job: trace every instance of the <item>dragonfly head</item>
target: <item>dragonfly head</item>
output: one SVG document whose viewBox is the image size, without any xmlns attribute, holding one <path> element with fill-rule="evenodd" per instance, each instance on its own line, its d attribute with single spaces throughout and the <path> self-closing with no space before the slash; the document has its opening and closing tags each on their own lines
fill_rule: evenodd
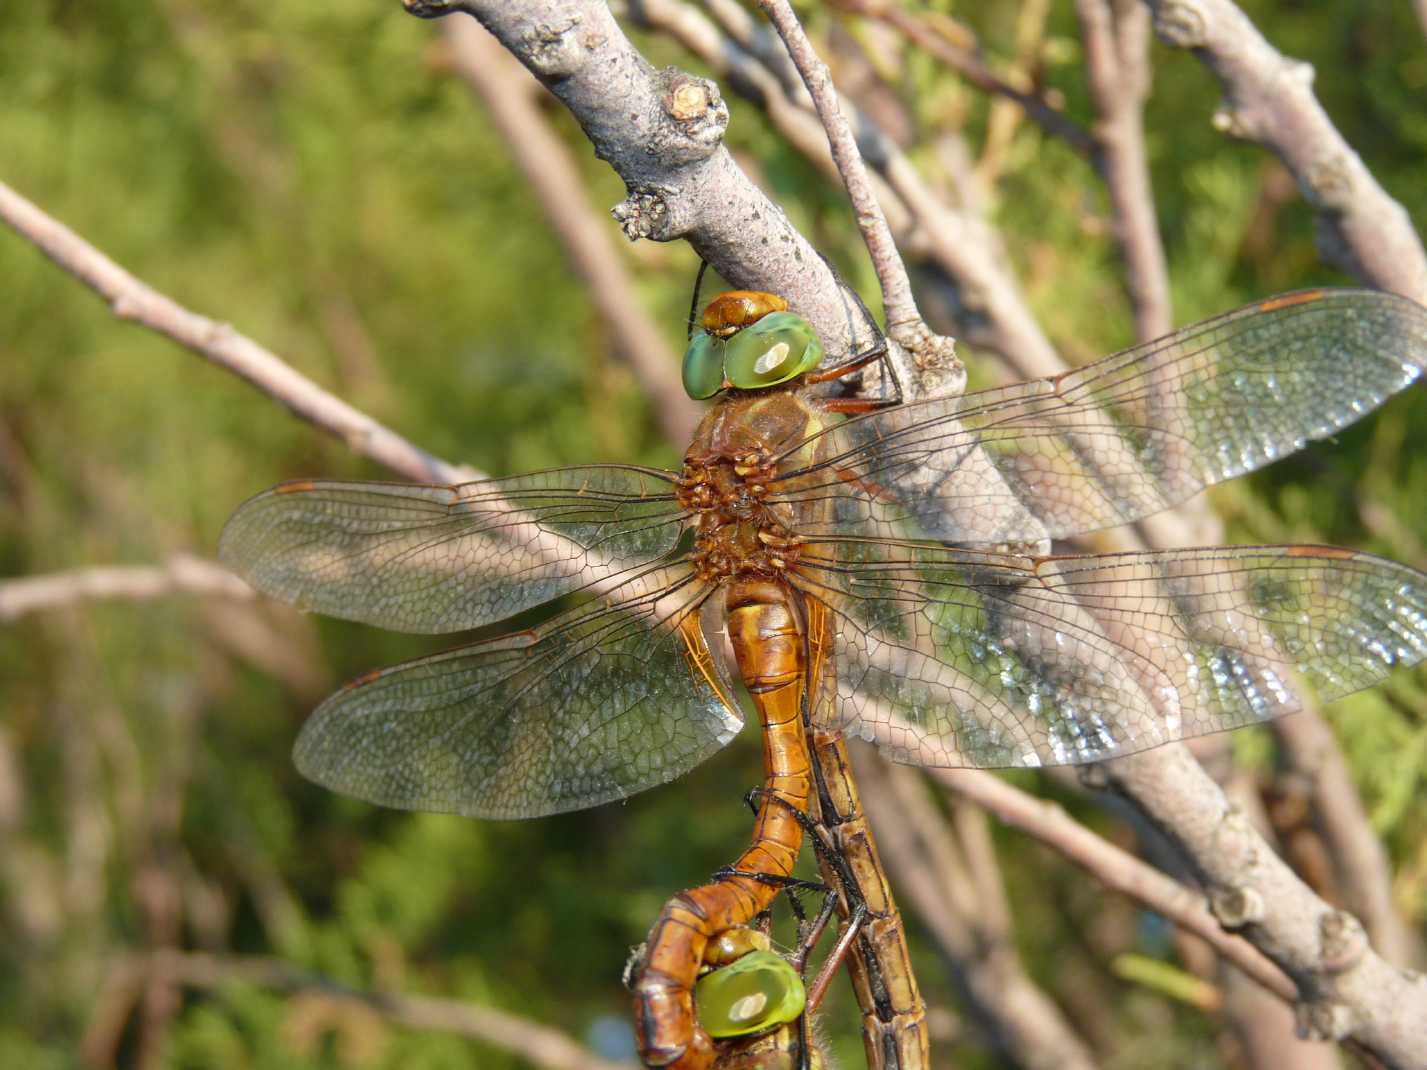
<svg viewBox="0 0 1427 1070">
<path fill-rule="evenodd" d="M 787 310 L 786 301 L 775 295 L 751 291 L 732 291 L 715 298 L 704 311 L 701 329 L 693 334 L 683 360 L 683 381 L 687 394 L 696 399 L 707 399 L 727 388 L 755 390 L 784 384 L 815 368 L 823 357 L 822 347 L 809 322 Z"/>
</svg>

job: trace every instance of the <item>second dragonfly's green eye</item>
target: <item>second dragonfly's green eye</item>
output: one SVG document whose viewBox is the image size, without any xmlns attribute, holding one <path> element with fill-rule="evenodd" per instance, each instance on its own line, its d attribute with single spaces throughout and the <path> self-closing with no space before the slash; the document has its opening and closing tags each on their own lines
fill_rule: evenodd
<svg viewBox="0 0 1427 1070">
<path fill-rule="evenodd" d="M 731 964 L 706 974 L 696 983 L 694 995 L 700 1024 L 710 1036 L 717 1038 L 743 1036 L 760 1033 L 795 1020 L 802 1012 L 807 998 L 801 977 L 784 959 L 769 951 L 749 952 Z"/>
<path fill-rule="evenodd" d="M 702 400 L 711 397 L 723 387 L 724 363 L 723 342 L 700 329 L 692 337 L 684 357 L 682 373 L 683 384 L 687 394 L 692 398 Z"/>
<path fill-rule="evenodd" d="M 813 329 L 802 317 L 790 312 L 772 312 L 740 331 L 728 341 L 724 357 L 724 373 L 731 384 L 738 389 L 756 389 L 784 383 L 816 367 L 823 355 L 821 345 Z"/>
</svg>

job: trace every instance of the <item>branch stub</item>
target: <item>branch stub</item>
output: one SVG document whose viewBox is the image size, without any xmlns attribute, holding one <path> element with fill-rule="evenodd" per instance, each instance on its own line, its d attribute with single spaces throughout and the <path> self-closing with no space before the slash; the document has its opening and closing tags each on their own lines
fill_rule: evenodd
<svg viewBox="0 0 1427 1070">
<path fill-rule="evenodd" d="M 1244 885 L 1214 890 L 1209 900 L 1211 912 L 1225 929 L 1236 930 L 1261 921 L 1265 912 L 1265 903 L 1263 897 L 1256 889 Z"/>
<path fill-rule="evenodd" d="M 625 235 L 631 242 L 643 239 L 659 241 L 671 240 L 675 235 L 668 232 L 670 215 L 667 197 L 677 195 L 678 190 L 649 186 L 631 189 L 628 197 L 614 206 L 610 213 L 620 225 Z"/>
<path fill-rule="evenodd" d="M 1352 1032 L 1354 1017 L 1347 1005 L 1327 999 L 1298 1003 L 1295 1009 L 1296 1031 L 1300 1039 L 1323 1041 L 1342 1041 Z"/>
<path fill-rule="evenodd" d="M 1208 38 L 1206 17 L 1198 5 L 1188 0 L 1174 0 L 1174 2 L 1157 4 L 1154 11 L 1153 23 L 1156 34 L 1168 46 L 1181 48 L 1200 48 L 1207 43 Z"/>
<path fill-rule="evenodd" d="M 1356 965 L 1362 958 L 1368 947 L 1368 941 L 1363 925 L 1356 917 L 1342 910 L 1333 910 L 1322 917 L 1319 924 L 1323 968 L 1330 973 L 1342 973 Z"/>
</svg>

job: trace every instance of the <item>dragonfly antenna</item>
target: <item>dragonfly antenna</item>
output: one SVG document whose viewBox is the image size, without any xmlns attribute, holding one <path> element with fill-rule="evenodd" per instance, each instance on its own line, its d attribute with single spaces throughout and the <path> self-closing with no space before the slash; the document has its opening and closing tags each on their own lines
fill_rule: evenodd
<svg viewBox="0 0 1427 1070">
<path fill-rule="evenodd" d="M 699 299 L 703 278 L 708 269 L 708 262 L 701 258 L 694 286 L 690 312 L 687 324 L 687 338 L 691 338 L 695 325 L 699 320 Z"/>
</svg>

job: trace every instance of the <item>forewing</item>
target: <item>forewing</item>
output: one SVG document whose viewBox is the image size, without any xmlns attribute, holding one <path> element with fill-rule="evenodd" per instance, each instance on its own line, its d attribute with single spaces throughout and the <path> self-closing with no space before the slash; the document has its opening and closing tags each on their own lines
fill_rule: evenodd
<svg viewBox="0 0 1427 1070">
<path fill-rule="evenodd" d="M 872 537 L 929 537 L 952 543 L 1013 543 L 1068 536 L 1133 521 L 1166 508 L 1217 482 L 1254 469 L 1342 429 L 1419 376 L 1427 362 L 1427 310 L 1404 298 L 1381 292 L 1343 290 L 1296 293 L 1239 309 L 1057 377 L 954 398 L 915 402 L 845 422 L 825 432 L 818 466 L 791 471 L 773 485 L 773 499 L 793 503 L 833 502 L 832 508 L 805 526 L 805 534 Z"/>
<path fill-rule="evenodd" d="M 336 791 L 382 805 L 497 819 L 538 817 L 621 799 L 680 775 L 725 745 L 741 728 L 739 715 L 690 656 L 677 620 L 697 611 L 701 592 L 694 582 L 663 569 L 623 584 L 611 597 L 556 617 L 543 628 L 413 661 L 362 677 L 325 701 L 306 722 L 294 752 L 301 773 Z"/>
<path fill-rule="evenodd" d="M 282 484 L 247 501 L 228 522 L 220 540 L 221 559 L 261 591 L 304 609 L 406 632 L 441 633 L 483 626 L 572 591 L 614 583 L 612 578 L 649 564 L 674 548 L 682 528 L 682 512 L 674 502 L 668 475 L 653 469 L 593 465 L 450 486 L 391 483 L 305 481 Z"/>
<path fill-rule="evenodd" d="M 1301 708 L 1300 688 L 1306 683 L 1325 701 L 1377 683 L 1394 667 L 1427 657 L 1427 575 L 1375 556 L 1327 547 L 1251 547 L 1178 550 L 1099 556 L 1024 558 L 927 547 L 864 544 L 842 547 L 842 564 L 801 569 L 808 592 L 827 599 L 839 615 L 839 728 L 877 742 L 898 761 L 931 766 L 1010 766 L 1092 762 L 1286 714 Z"/>
</svg>

